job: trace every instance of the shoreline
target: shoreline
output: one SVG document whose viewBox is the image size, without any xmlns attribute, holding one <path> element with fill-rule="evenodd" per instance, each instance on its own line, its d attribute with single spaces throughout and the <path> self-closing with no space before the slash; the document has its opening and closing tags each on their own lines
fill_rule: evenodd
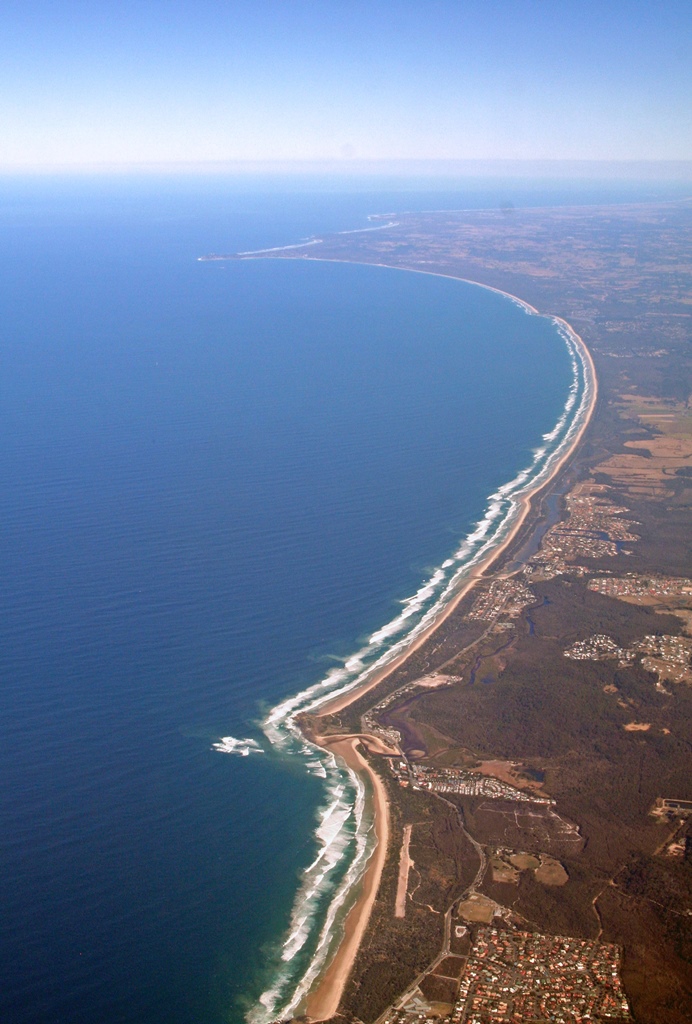
<svg viewBox="0 0 692 1024">
<path fill-rule="evenodd" d="M 373 817 L 376 839 L 376 844 L 360 882 L 360 894 L 346 916 L 343 936 L 334 955 L 316 985 L 306 998 L 305 1015 L 314 1020 L 327 1020 L 336 1014 L 343 992 L 365 932 L 378 891 L 389 846 L 389 804 L 383 782 L 359 749 L 364 737 L 352 734 L 330 737 L 315 736 L 312 741 L 341 759 L 352 770 L 367 777 L 372 787 Z"/>
<path fill-rule="evenodd" d="M 357 747 L 360 741 L 368 752 L 384 753 L 371 749 L 378 741 L 375 736 L 351 733 L 320 735 L 319 720 L 349 706 L 380 684 L 418 650 L 452 614 L 480 579 L 487 579 L 489 571 L 516 540 L 531 513 L 536 511 L 535 499 L 545 493 L 576 452 L 593 417 L 598 398 L 598 381 L 592 356 L 585 342 L 565 319 L 553 313 L 542 314 L 538 309 L 520 297 L 495 286 L 451 273 L 364 260 L 342 259 L 295 253 L 283 256 L 281 248 L 217 259 L 297 259 L 368 266 L 440 277 L 476 286 L 503 296 L 530 315 L 543 316 L 553 322 L 571 354 L 581 362 L 584 388 L 574 421 L 563 440 L 565 448 L 552 465 L 548 459 L 547 475 L 516 495 L 512 512 L 514 518 L 506 534 L 482 555 L 436 615 L 398 654 L 370 674 L 359 684 L 347 689 L 317 696 L 299 712 L 295 699 L 289 699 L 276 707 L 265 721 L 265 730 L 274 728 L 274 716 L 288 721 L 292 730 L 301 734 L 304 740 L 336 756 L 370 783 L 374 798 L 373 821 L 377 841 L 359 883 L 360 889 L 347 913 L 343 934 L 332 957 L 301 1000 L 302 1011 L 311 1022 L 325 1020 L 336 1014 L 371 915 L 389 846 L 389 804 L 382 781 Z M 297 714 L 309 714 L 314 722 L 306 730 L 294 720 Z M 318 684 L 298 696 L 309 697 Z M 289 248 L 300 249 L 311 243 L 302 243 Z M 568 436 L 576 425 L 574 436 Z"/>
<path fill-rule="evenodd" d="M 358 687 L 331 698 L 326 696 L 312 713 L 319 719 L 343 710 L 380 684 L 425 643 L 456 609 L 466 595 L 510 547 L 533 510 L 535 499 L 550 486 L 576 452 L 593 417 L 598 398 L 598 381 L 592 356 L 583 340 L 566 320 L 556 315 L 543 314 L 524 300 L 501 289 L 465 278 L 424 270 L 351 260 L 332 260 L 312 256 L 304 258 L 324 262 L 357 263 L 442 277 L 476 285 L 505 296 L 531 314 L 548 316 L 565 331 L 580 353 L 584 370 L 584 386 L 590 396 L 581 424 L 568 447 L 557 460 L 546 479 L 519 496 L 517 516 L 505 538 L 485 555 L 434 621 L 415 638 L 408 647 Z M 313 736 L 310 741 L 342 758 L 350 768 L 369 777 L 374 793 L 374 818 L 377 843 L 362 879 L 362 890 L 348 913 L 343 937 L 331 961 L 306 1000 L 306 1015 L 313 1020 L 326 1020 L 336 1013 L 371 915 L 388 850 L 390 811 L 385 789 L 378 775 L 357 749 L 358 737 L 337 734 L 333 737 Z"/>
<path fill-rule="evenodd" d="M 518 499 L 519 513 L 507 536 L 481 559 L 467 579 L 434 621 L 414 639 L 410 645 L 360 686 L 331 698 L 327 694 L 315 709 L 314 714 L 319 717 L 335 713 L 346 708 L 383 681 L 432 635 L 437 628 L 449 617 L 470 590 L 512 543 L 530 513 L 533 500 L 550 485 L 576 451 L 592 418 L 598 398 L 598 383 L 592 356 L 583 340 L 566 320 L 553 314 L 542 314 L 534 307 L 517 296 L 497 288 L 464 278 L 421 270 L 412 269 L 411 272 L 443 277 L 476 285 L 507 297 L 532 314 L 540 316 L 548 316 L 566 331 L 581 353 L 591 373 L 585 384 L 591 386 L 591 398 L 582 423 L 568 448 L 556 462 L 548 477 L 539 484 L 520 495 Z M 382 267 L 406 271 L 410 268 L 390 267 L 385 264 L 364 263 L 359 265 Z M 325 262 L 357 262 L 351 261 L 321 260 Z M 308 257 L 314 261 L 320 258 Z"/>
</svg>

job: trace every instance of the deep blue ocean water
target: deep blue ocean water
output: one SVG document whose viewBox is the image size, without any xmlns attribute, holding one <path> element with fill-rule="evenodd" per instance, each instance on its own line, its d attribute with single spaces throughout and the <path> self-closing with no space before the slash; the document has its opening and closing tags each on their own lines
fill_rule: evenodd
<svg viewBox="0 0 692 1024">
<path fill-rule="evenodd" d="M 47 180 L 5 181 L 1 205 L 0 492 L 0 1020 L 13 1024 L 164 1024 L 238 1021 L 270 979 L 272 954 L 286 927 L 301 871 L 313 856 L 315 814 L 324 796 L 322 780 L 268 754 L 230 758 L 209 749 L 223 735 L 261 738 L 258 722 L 269 707 L 316 681 L 388 620 L 483 514 L 489 493 L 521 469 L 563 408 L 571 374 L 567 353 L 553 326 L 492 293 L 462 283 L 370 267 L 265 260 L 220 264 L 196 262 L 201 253 L 287 244 L 319 232 L 364 227 L 371 211 L 489 205 L 503 190 L 437 194 L 275 190 L 214 182 Z"/>
</svg>

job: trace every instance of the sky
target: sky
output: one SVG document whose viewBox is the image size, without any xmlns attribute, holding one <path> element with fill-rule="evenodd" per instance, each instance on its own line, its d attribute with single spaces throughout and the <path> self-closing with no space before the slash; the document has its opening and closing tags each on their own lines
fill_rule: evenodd
<svg viewBox="0 0 692 1024">
<path fill-rule="evenodd" d="M 0 6 L 0 168 L 250 161 L 534 160 L 692 160 L 692 3 L 686 0 L 385 0 L 4 0 Z"/>
</svg>

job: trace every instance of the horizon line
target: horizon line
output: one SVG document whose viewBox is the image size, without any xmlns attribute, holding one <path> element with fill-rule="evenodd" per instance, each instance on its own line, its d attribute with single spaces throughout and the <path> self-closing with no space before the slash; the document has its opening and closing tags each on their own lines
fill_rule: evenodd
<svg viewBox="0 0 692 1024">
<path fill-rule="evenodd" d="M 491 176 L 514 173 L 520 175 L 547 176 L 548 172 L 561 177 L 568 173 L 577 177 L 593 177 L 605 173 L 605 177 L 634 176 L 692 179 L 692 159 L 658 159 L 488 158 L 395 158 L 354 159 L 340 158 L 297 159 L 253 159 L 193 161 L 109 161 L 44 164 L 0 164 L 0 177 L 16 176 L 157 173 L 182 174 L 264 174 L 268 176 L 280 174 L 337 174 L 345 176 L 418 174 L 425 177 L 463 176 L 483 174 Z"/>
</svg>

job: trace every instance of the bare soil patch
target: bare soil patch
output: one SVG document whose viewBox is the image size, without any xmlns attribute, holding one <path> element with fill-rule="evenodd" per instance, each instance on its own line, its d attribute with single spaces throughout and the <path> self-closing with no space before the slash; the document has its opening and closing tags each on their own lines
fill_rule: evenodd
<svg viewBox="0 0 692 1024">
<path fill-rule="evenodd" d="M 519 871 L 503 860 L 498 857 L 491 857 L 490 861 L 492 873 L 493 882 L 507 884 L 517 884 L 519 880 Z"/>
<path fill-rule="evenodd" d="M 567 872 L 561 863 L 555 859 L 542 854 L 540 866 L 535 870 L 534 875 L 537 881 L 548 886 L 561 886 L 566 884 L 569 879 Z"/>
<path fill-rule="evenodd" d="M 403 838 L 400 856 L 399 872 L 395 906 L 395 917 L 404 919 L 406 911 L 406 904 L 408 892 L 408 881 L 410 869 L 413 863 L 409 853 L 409 847 L 413 825 L 409 824 L 404 827 Z"/>
<path fill-rule="evenodd" d="M 501 847 L 539 853 L 547 849 L 559 852 L 568 851 L 573 854 L 582 848 L 583 840 L 577 827 L 554 811 L 552 807 L 498 800 L 484 802 L 474 813 L 474 825 L 489 843 Z"/>
<path fill-rule="evenodd" d="M 543 783 L 536 780 L 528 779 L 523 771 L 523 766 L 517 762 L 497 760 L 487 760 L 480 763 L 476 770 L 481 774 L 498 779 L 516 788 L 538 791 L 543 788 Z"/>
<path fill-rule="evenodd" d="M 521 870 L 534 870 L 540 867 L 541 862 L 539 858 L 530 854 L 518 853 L 510 856 L 510 862 L 516 867 Z"/>
</svg>

